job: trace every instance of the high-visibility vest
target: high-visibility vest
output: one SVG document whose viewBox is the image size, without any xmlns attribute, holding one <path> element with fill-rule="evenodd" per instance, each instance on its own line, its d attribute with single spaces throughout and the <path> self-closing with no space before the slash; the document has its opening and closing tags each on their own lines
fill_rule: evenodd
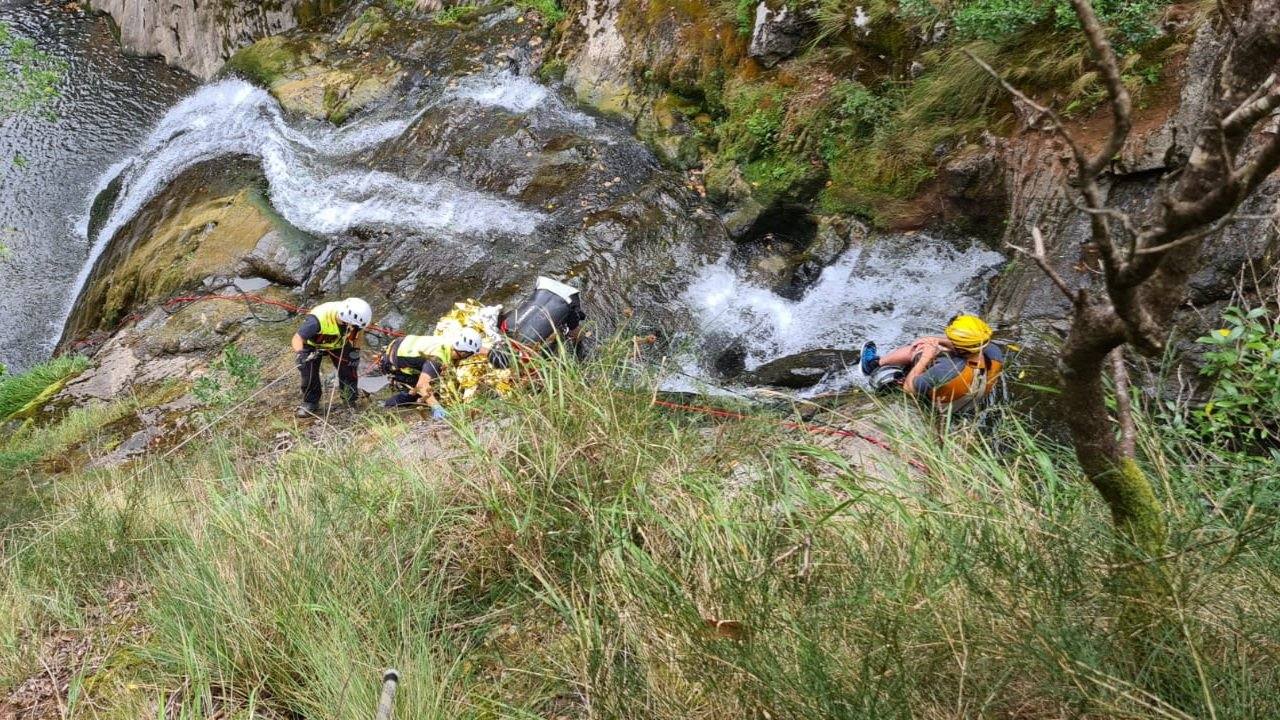
<svg viewBox="0 0 1280 720">
<path fill-rule="evenodd" d="M 978 400 L 989 394 L 995 387 L 995 382 L 1002 370 L 1003 362 L 986 357 L 985 351 L 981 351 L 966 358 L 965 367 L 957 376 L 945 384 L 933 389 L 930 397 L 941 407 L 949 407 L 955 411 L 965 410 Z"/>
<path fill-rule="evenodd" d="M 342 348 L 345 343 L 345 339 L 342 332 L 342 325 L 338 318 L 338 313 L 344 303 L 335 301 L 321 304 L 311 309 L 308 314 L 316 317 L 320 324 L 320 330 L 318 336 L 306 342 L 310 347 L 329 350 Z"/>
<path fill-rule="evenodd" d="M 445 364 L 451 363 L 453 356 L 453 350 L 447 338 L 440 336 L 416 336 L 410 335 L 401 339 L 397 345 L 395 353 L 397 357 L 406 358 L 434 358 Z"/>
</svg>

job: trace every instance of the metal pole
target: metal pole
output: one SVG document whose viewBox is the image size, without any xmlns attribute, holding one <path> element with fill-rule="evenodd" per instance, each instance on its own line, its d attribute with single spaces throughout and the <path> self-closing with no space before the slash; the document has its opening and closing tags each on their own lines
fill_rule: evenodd
<svg viewBox="0 0 1280 720">
<path fill-rule="evenodd" d="M 376 720 L 391 720 L 395 695 L 400 676 L 398 671 L 392 667 L 384 671 L 383 678 L 383 686 L 381 696 L 377 710 Z"/>
</svg>

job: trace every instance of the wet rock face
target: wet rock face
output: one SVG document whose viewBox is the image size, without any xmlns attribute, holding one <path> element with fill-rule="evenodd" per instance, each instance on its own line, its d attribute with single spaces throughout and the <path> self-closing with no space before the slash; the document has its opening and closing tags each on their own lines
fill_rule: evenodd
<svg viewBox="0 0 1280 720">
<path fill-rule="evenodd" d="M 1026 246 L 1030 225 L 1044 228 L 1049 258 L 1060 276 L 1076 288 L 1092 284 L 1098 259 L 1091 245 L 1090 218 L 1073 205 L 1075 197 L 1068 189 L 1070 168 L 1068 149 L 1045 134 L 1030 133 L 1001 145 L 996 151 L 1004 171 L 1008 213 L 1002 241 Z M 1164 109 L 1164 115 L 1135 123 L 1135 128 L 1104 183 L 1108 204 L 1126 211 L 1139 223 L 1157 200 L 1160 178 L 1189 156 L 1203 111 L 1212 95 L 1224 44 L 1210 23 L 1200 28 L 1183 66 L 1182 86 L 1177 105 Z M 1175 319 L 1180 336 L 1195 338 L 1212 325 L 1219 309 L 1212 306 L 1231 296 L 1241 280 L 1264 276 L 1276 263 L 1275 247 L 1280 247 L 1276 224 L 1258 218 L 1272 214 L 1280 187 L 1280 178 L 1273 177 L 1265 181 L 1237 213 L 1247 219 L 1235 222 L 1208 239 L 1200 259 L 1201 269 L 1190 279 L 1187 299 L 1191 306 Z M 1022 330 L 1025 342 L 1036 342 L 1041 334 L 1063 336 L 1069 324 L 1070 304 L 1033 263 L 1016 255 L 994 284 L 989 307 L 990 319 L 999 325 Z"/>
<path fill-rule="evenodd" d="M 89 0 L 93 9 L 110 15 L 120 30 L 120 42 L 126 51 L 138 54 L 163 56 L 170 64 L 180 67 L 203 79 L 211 78 L 235 50 L 261 38 L 276 34 L 297 26 L 299 22 L 333 10 L 342 0 L 278 0 L 271 2 L 248 0 Z"/>
</svg>

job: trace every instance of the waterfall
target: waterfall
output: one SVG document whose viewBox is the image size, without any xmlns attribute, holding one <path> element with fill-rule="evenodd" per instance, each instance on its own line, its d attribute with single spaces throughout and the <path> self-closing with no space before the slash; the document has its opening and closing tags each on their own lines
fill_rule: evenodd
<svg viewBox="0 0 1280 720">
<path fill-rule="evenodd" d="M 386 172 L 359 168 L 358 154 L 401 135 L 426 108 L 420 108 L 407 117 L 365 120 L 338 129 L 324 122 L 287 119 L 271 94 L 242 80 L 230 79 L 205 86 L 170 109 L 131 158 L 114 165 L 98 182 L 97 193 L 119 179 L 121 190 L 96 238 L 88 238 L 88 211 L 76 226 L 92 246 L 71 290 L 63 316 L 64 320 L 113 236 L 168 184 L 194 165 L 220 157 L 247 155 L 260 159 L 273 207 L 292 225 L 316 235 L 336 235 L 360 226 L 377 226 L 442 236 L 461 237 L 497 232 L 515 235 L 532 233 L 542 216 L 508 199 L 462 187 L 446 178 L 416 183 Z M 504 103 L 519 98 L 495 79 L 470 81 L 473 92 L 444 100 Z M 543 95 L 522 100 L 530 109 L 545 99 Z"/>
</svg>

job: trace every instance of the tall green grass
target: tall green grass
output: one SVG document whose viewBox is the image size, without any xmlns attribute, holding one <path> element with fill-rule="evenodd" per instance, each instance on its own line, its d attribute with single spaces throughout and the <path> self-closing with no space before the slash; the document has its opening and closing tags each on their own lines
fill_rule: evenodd
<svg viewBox="0 0 1280 720">
<path fill-rule="evenodd" d="M 62 356 L 38 365 L 21 374 L 0 376 L 0 421 L 6 420 L 27 409 L 29 404 L 45 395 L 55 392 L 69 379 L 83 371 L 88 365 L 88 360 L 81 356 Z"/>
<path fill-rule="evenodd" d="M 1010 415 L 994 439 L 958 425 L 940 432 L 907 407 L 885 406 L 873 418 L 894 452 L 786 431 L 770 420 L 718 423 L 653 407 L 650 380 L 614 353 L 582 367 L 549 364 L 526 392 L 458 414 L 447 432 L 380 415 L 281 450 L 243 424 L 170 464 L 68 476 L 47 514 L 0 534 L 0 690 L 39 670 L 38 639 L 85 624 L 80 608 L 94 606 L 108 581 L 124 576 L 142 597 L 130 659 L 87 672 L 71 714 L 169 704 L 185 718 L 220 710 L 313 718 L 366 717 L 374 706 L 379 668 L 393 665 L 404 671 L 398 717 L 801 718 L 1255 718 L 1280 716 L 1280 555 L 1272 505 L 1238 496 L 1204 476 L 1208 456 L 1168 452 L 1191 441 L 1144 424 L 1143 442 L 1175 529 L 1165 569 L 1173 591 L 1162 622 L 1147 629 L 1139 662 L 1133 638 L 1119 636 L 1107 583 L 1114 554 L 1106 512 L 1063 448 Z"/>
</svg>

